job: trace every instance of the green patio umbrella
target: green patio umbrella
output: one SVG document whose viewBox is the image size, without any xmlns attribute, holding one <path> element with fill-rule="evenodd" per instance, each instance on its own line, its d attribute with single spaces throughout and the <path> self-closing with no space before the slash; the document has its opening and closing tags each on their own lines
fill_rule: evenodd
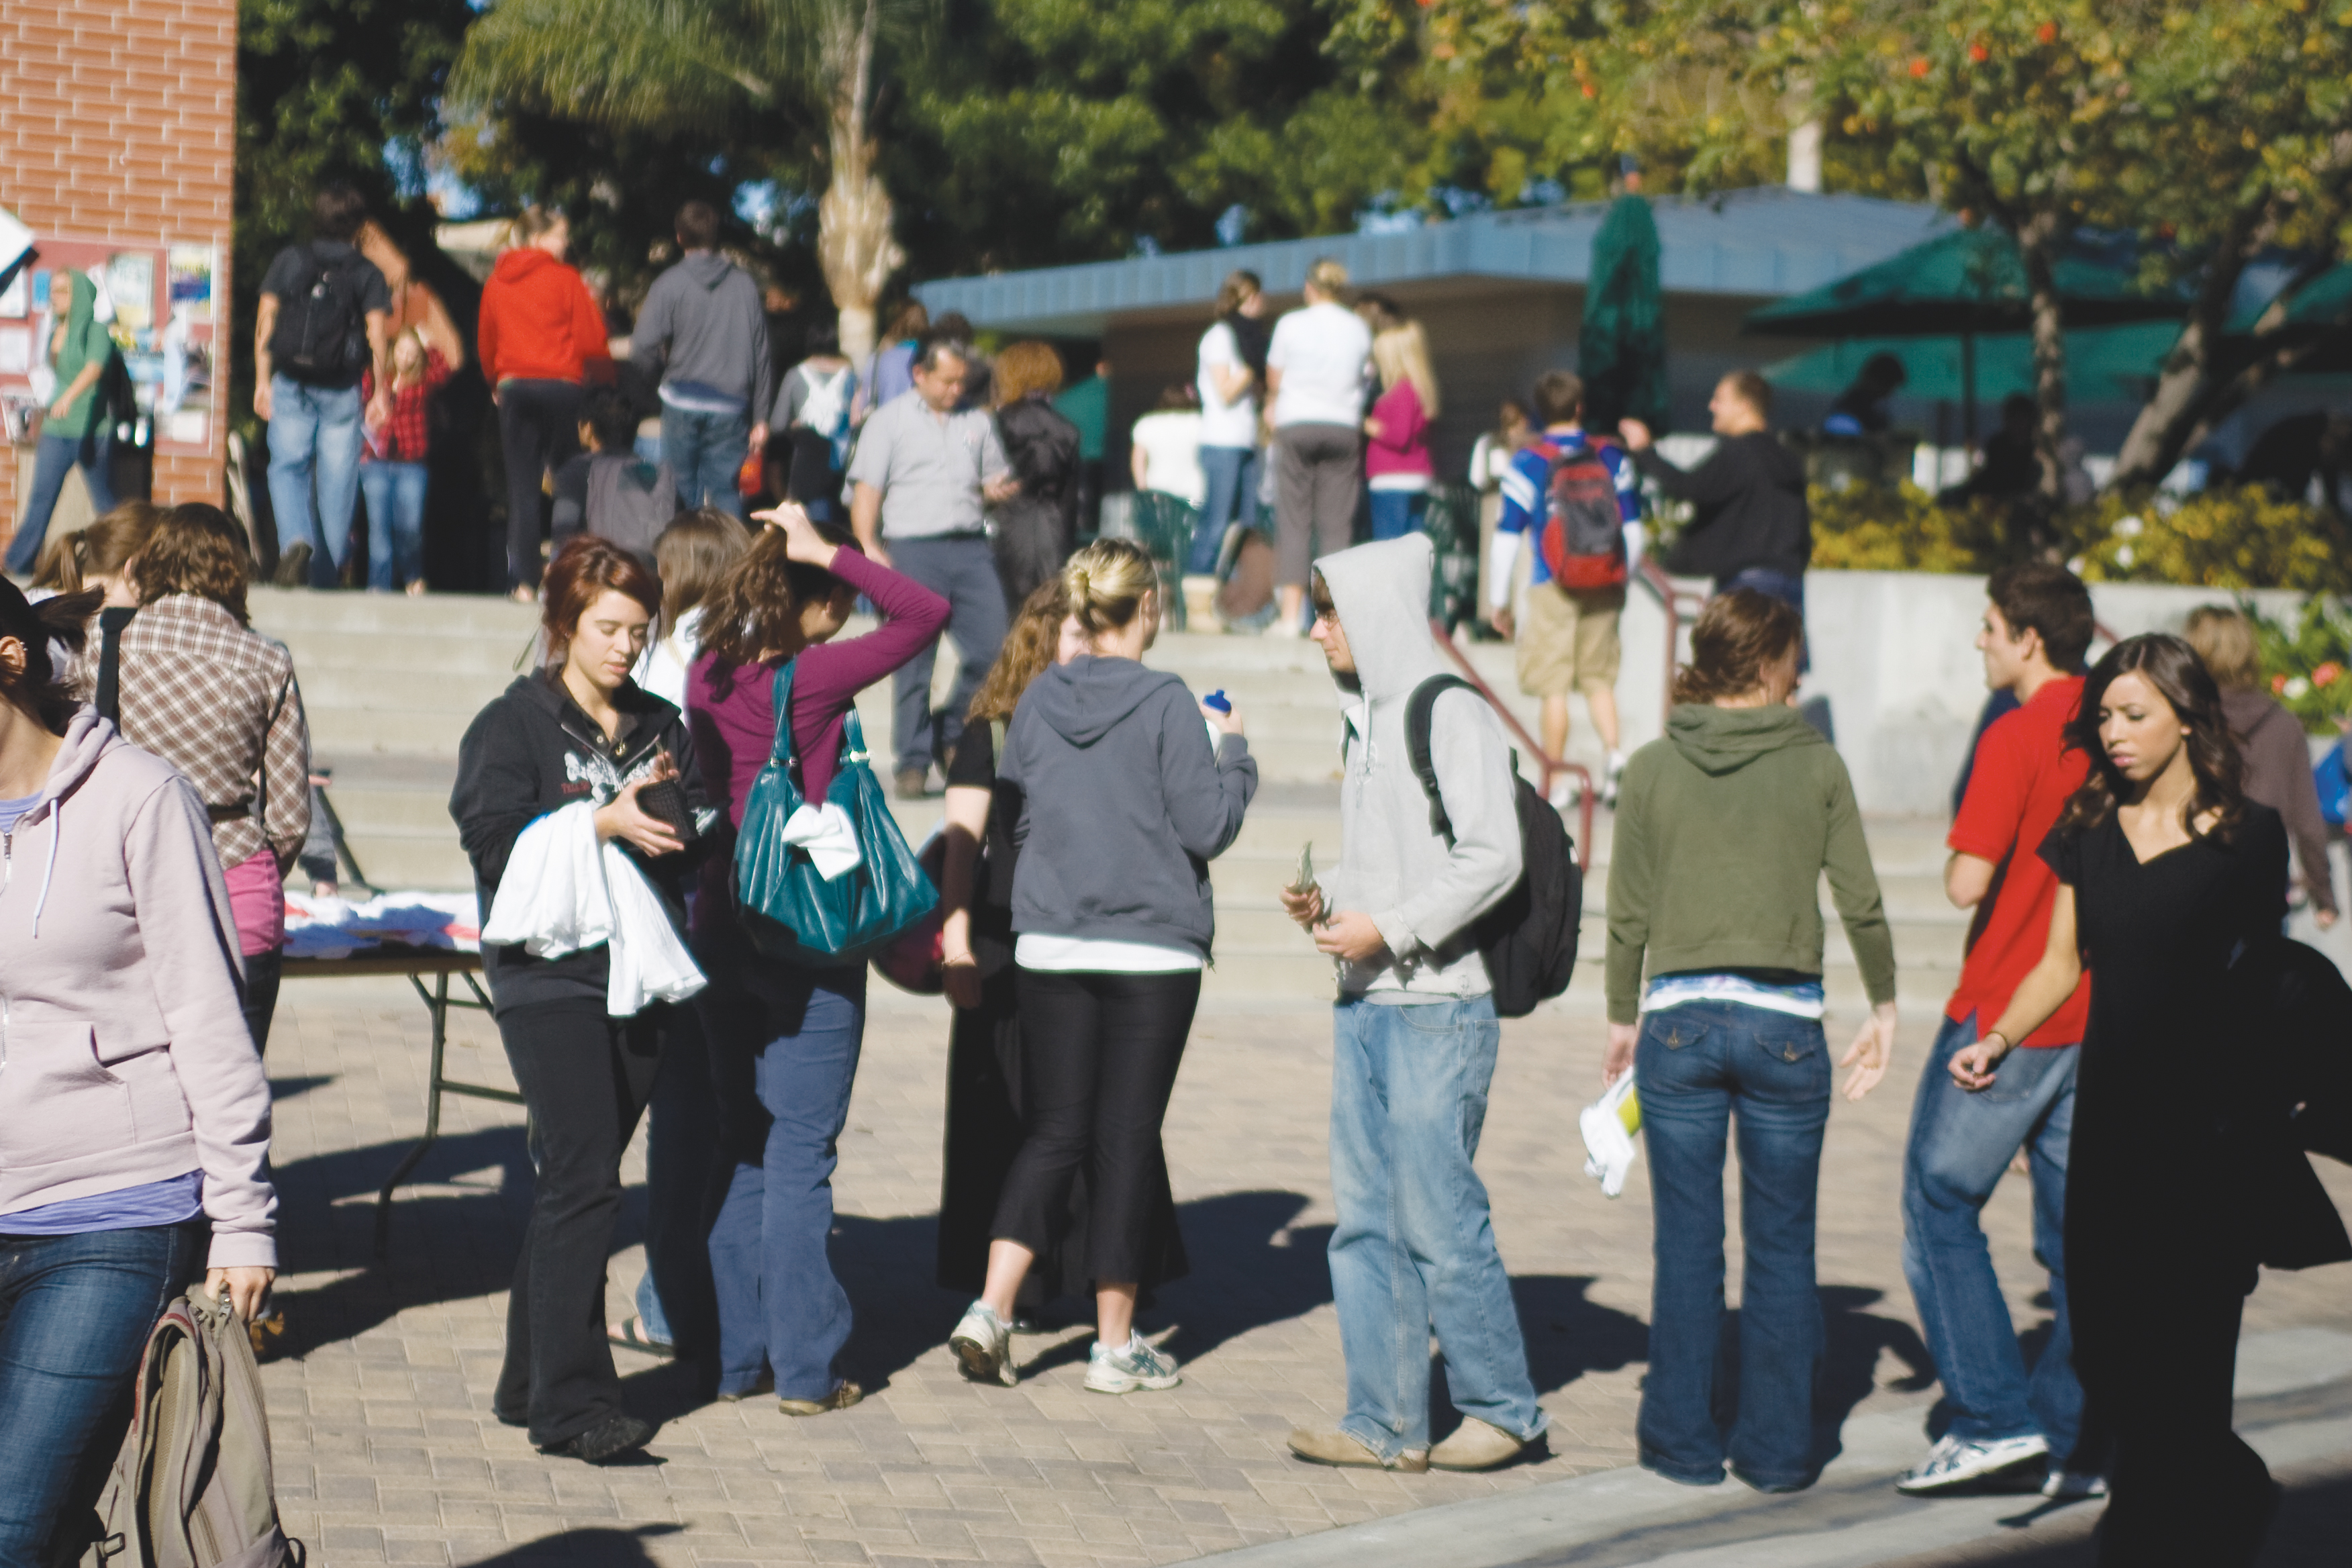
<svg viewBox="0 0 2352 1568">
<path fill-rule="evenodd" d="M 1977 339 L 2031 331 L 2031 299 L 2021 253 L 2011 237 L 1992 228 L 1958 229 L 1821 288 L 1772 303 L 1748 314 L 1742 330 L 1757 334 L 1826 338 L 1957 338 L 1965 434 L 1973 442 L 1978 401 Z M 2179 319 L 2186 311 L 2186 296 L 2178 289 L 2150 290 L 2140 285 L 2132 241 L 2085 235 L 2070 243 L 2054 268 L 2065 322 L 2071 328 Z"/>
<path fill-rule="evenodd" d="M 1789 390 L 1836 394 L 1850 385 L 1865 362 L 1881 353 L 1891 354 L 1906 366 L 1905 395 L 1928 401 L 1962 401 L 1968 395 L 1962 366 L 1963 341 L 1958 337 L 1850 338 L 1765 367 L 1763 374 L 1774 385 Z M 2180 329 L 2170 321 L 2158 321 L 2069 331 L 2066 336 L 2069 384 L 2086 401 L 2134 401 L 2139 395 L 2131 383 L 2154 378 Z M 2034 390 L 2032 338 L 2020 332 L 1978 338 L 1975 342 L 1976 393 L 1989 402 Z"/>
<path fill-rule="evenodd" d="M 1650 206 L 1643 197 L 1627 194 L 1612 204 L 1593 239 L 1579 350 L 1579 370 L 1586 387 L 1586 424 L 1593 429 L 1612 429 L 1622 417 L 1635 417 L 1660 432 L 1667 428 L 1671 411 L 1659 262 L 1661 243 Z"/>
<path fill-rule="evenodd" d="M 2284 326 L 2287 334 L 2297 341 L 2320 340 L 2298 364 L 2294 375 L 2339 375 L 2352 369 L 2352 262 L 2337 265 L 2305 282 L 2288 301 Z M 2230 320 L 2223 341 L 2223 353 L 2249 353 L 2251 332 L 2273 301 L 2265 300 L 2242 309 Z"/>
</svg>

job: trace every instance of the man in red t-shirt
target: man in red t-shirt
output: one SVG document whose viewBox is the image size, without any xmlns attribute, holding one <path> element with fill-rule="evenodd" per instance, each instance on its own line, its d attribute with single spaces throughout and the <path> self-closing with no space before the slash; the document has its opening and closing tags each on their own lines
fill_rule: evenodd
<svg viewBox="0 0 2352 1568">
<path fill-rule="evenodd" d="M 2088 756 L 2066 744 L 2083 689 L 2082 664 L 2095 625 L 2088 592 L 2070 572 L 2035 562 L 1994 574 L 1978 645 L 1990 688 L 2011 691 L 2021 705 L 1985 729 L 1950 837 L 1945 888 L 1955 906 L 1974 910 L 1964 967 L 1917 1090 L 1905 1166 L 1903 1262 L 1953 1419 L 1925 1461 L 1896 1481 L 1906 1494 L 1946 1493 L 2046 1466 L 2051 1495 L 2087 1495 L 2100 1489 L 2097 1457 L 2076 1458 L 2084 1397 L 2072 1363 L 2061 1227 L 2077 1058 L 2089 1004 L 2087 977 L 2060 1011 L 2004 1059 L 1994 1085 L 1977 1094 L 1959 1088 L 1948 1070 L 1953 1054 L 1978 1040 L 1979 1022 L 1996 1018 L 2044 952 L 2057 881 L 2036 851 L 2087 773 Z M 2030 1379 L 1979 1225 L 1982 1206 L 2021 1147 L 2030 1155 L 2037 1258 L 2049 1268 L 2054 1327 Z"/>
</svg>

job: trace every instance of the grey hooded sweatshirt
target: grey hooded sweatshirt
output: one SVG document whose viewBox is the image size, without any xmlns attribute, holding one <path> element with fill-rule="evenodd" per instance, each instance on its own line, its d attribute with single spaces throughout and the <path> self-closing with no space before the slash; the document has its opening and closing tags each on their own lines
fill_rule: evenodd
<svg viewBox="0 0 2352 1568">
<path fill-rule="evenodd" d="M 1342 551 L 1315 563 L 1328 585 L 1358 669 L 1346 717 L 1341 814 L 1344 859 L 1322 879 L 1327 909 L 1368 912 L 1386 941 L 1388 952 L 1370 963 L 1348 965 L 1339 980 L 1341 996 L 1397 1005 L 1477 996 L 1492 990 L 1483 959 L 1467 937 L 1469 925 L 1516 886 L 1523 868 L 1511 756 L 1500 722 L 1477 693 L 1457 689 L 1440 695 L 1432 711 L 1432 757 L 1442 799 L 1456 837 L 1451 847 L 1432 827 L 1428 798 L 1412 767 L 1404 724 L 1408 699 L 1423 680 L 1448 671 L 1433 640 L 1427 616 L 1433 557 L 1428 538 L 1415 534 Z"/>
<path fill-rule="evenodd" d="M 654 280 L 631 337 L 631 363 L 661 386 L 665 402 L 700 404 L 732 402 L 745 407 L 753 425 L 764 425 L 770 416 L 778 374 L 770 363 L 768 336 L 760 291 L 750 275 L 716 252 L 692 251 Z"/>
<path fill-rule="evenodd" d="M 1257 768 L 1242 736 L 1225 735 L 1212 752 L 1197 703 L 1180 678 L 1125 658 L 1081 657 L 1041 673 L 1026 689 L 1007 731 L 998 777 L 1023 791 L 1011 916 L 1014 931 L 1149 943 L 1210 956 L 1215 921 L 1207 863 L 1232 845 L 1257 784 Z"/>
</svg>

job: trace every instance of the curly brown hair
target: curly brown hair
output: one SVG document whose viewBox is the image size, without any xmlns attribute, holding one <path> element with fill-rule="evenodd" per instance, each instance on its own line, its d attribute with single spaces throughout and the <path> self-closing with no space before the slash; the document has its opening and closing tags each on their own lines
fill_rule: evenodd
<svg viewBox="0 0 2352 1568">
<path fill-rule="evenodd" d="M 142 606 L 171 595 L 184 594 L 209 599 L 229 612 L 241 626 L 250 624 L 246 595 L 250 575 L 250 557 L 244 530 L 218 506 L 192 501 L 174 506 L 163 512 L 146 543 L 127 564 L 127 573 Z"/>
<path fill-rule="evenodd" d="M 1049 344 L 1036 340 L 1024 340 L 1007 346 L 996 355 L 993 366 L 993 393 L 997 406 L 1006 406 L 1028 395 L 1049 395 L 1060 390 L 1065 376 L 1059 353 Z"/>
<path fill-rule="evenodd" d="M 803 644 L 799 613 L 805 603 L 829 595 L 844 586 L 843 580 L 826 570 L 787 559 L 787 537 L 780 529 L 766 529 L 754 540 L 749 551 L 720 576 L 704 599 L 698 631 L 698 648 L 732 666 L 750 666 L 772 654 L 796 652 Z M 854 536 L 835 524 L 812 523 L 821 536 L 839 548 L 859 550 Z"/>
<path fill-rule="evenodd" d="M 1765 669 L 1802 645 L 1803 619 L 1791 604 L 1753 588 L 1740 587 L 1709 599 L 1692 629 L 1692 661 L 1675 670 L 1671 700 L 1677 705 L 1706 704 L 1755 691 L 1763 682 Z"/>
<path fill-rule="evenodd" d="M 2065 746 L 2084 752 L 2091 762 L 2088 778 L 2069 800 L 2056 826 L 2061 832 L 2078 833 L 2111 818 L 2126 790 L 2126 781 L 2108 755 L 2100 735 L 2100 708 L 2111 685 L 2125 673 L 2137 674 L 2162 698 L 2180 721 L 2196 788 L 2187 816 L 2189 832 L 2199 837 L 2198 819 L 2211 812 L 2218 817 L 2210 833 L 2227 842 L 2244 816 L 2243 763 L 2222 711 L 2219 687 L 2189 642 L 2170 634 L 2144 634 L 2125 639 L 2108 651 L 2086 676 L 2076 715 L 2065 731 Z"/>
<path fill-rule="evenodd" d="M 1055 663 L 1061 626 L 1069 615 L 1067 591 L 1058 576 L 1039 585 L 1024 601 L 1004 639 L 998 658 L 969 706 L 968 721 L 983 724 L 1011 718 L 1029 683 Z"/>
</svg>

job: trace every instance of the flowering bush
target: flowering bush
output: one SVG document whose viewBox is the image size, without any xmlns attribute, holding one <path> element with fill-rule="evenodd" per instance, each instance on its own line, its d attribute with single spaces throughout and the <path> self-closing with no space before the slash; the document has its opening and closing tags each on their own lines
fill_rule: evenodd
<svg viewBox="0 0 2352 1568">
<path fill-rule="evenodd" d="M 1906 481 L 1895 489 L 1854 484 L 1837 490 L 1815 484 L 1808 490 L 1813 530 L 1813 570 L 1913 571 L 1987 574 L 2003 563 L 2003 508 L 1981 501 L 1957 508 L 1939 507 L 1930 494 Z"/>
<path fill-rule="evenodd" d="M 2292 626 L 2266 617 L 2248 601 L 2239 605 L 2255 631 L 2264 679 L 2271 693 L 2313 732 L 2334 733 L 2338 721 L 2352 713 L 2352 616 L 2342 603 L 2315 595 L 2305 602 Z"/>
</svg>

